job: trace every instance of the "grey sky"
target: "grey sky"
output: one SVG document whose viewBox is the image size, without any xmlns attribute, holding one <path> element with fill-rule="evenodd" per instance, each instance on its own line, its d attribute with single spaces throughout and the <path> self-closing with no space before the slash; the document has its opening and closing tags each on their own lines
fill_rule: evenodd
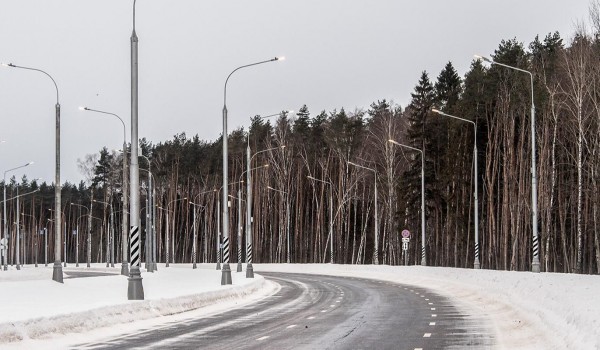
<svg viewBox="0 0 600 350">
<path fill-rule="evenodd" d="M 589 1 L 585 0 L 451 0 L 422 1 L 378 0 L 258 0 L 203 1 L 197 0 L 138 0 L 136 25 L 139 38 L 140 86 L 139 135 L 155 143 L 167 140 L 180 131 L 209 140 L 217 139 L 222 130 L 223 83 L 228 74 L 238 66 L 283 55 L 286 60 L 239 71 L 230 79 L 228 89 L 229 130 L 248 125 L 250 116 L 272 114 L 285 109 L 296 109 L 306 103 L 313 116 L 322 110 L 366 108 L 374 101 L 384 98 L 405 106 L 422 71 L 427 70 L 433 80 L 448 61 L 452 61 L 461 76 L 467 71 L 474 53 L 490 55 L 502 40 L 516 38 L 527 45 L 538 33 L 542 38 L 548 33 L 558 30 L 565 39 L 570 38 L 576 21 L 587 21 Z M 0 61 L 43 69 L 53 76 L 59 86 L 62 109 L 62 138 L 61 181 L 77 182 L 83 178 L 77 169 L 77 159 L 98 151 L 103 145 L 116 150 L 122 146 L 122 126 L 116 118 L 77 110 L 82 105 L 119 114 L 125 121 L 129 143 L 130 93 L 129 46 L 132 24 L 132 0 L 0 0 Z M 41 177 L 50 184 L 54 179 L 54 114 L 55 90 L 50 80 L 40 73 L 2 67 L 0 71 L 0 138 L 8 141 L 0 146 L 0 170 L 4 171 L 33 160 L 36 164 L 24 169 L 30 179 Z"/>
</svg>

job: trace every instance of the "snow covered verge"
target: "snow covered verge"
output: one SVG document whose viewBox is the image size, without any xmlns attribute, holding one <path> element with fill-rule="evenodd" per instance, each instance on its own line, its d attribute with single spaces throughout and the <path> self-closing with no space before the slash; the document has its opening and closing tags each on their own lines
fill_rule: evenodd
<svg viewBox="0 0 600 350">
<path fill-rule="evenodd" d="M 451 299 L 463 311 L 479 319 L 486 319 L 494 331 L 498 348 L 503 349 L 600 349 L 600 298 L 597 294 L 600 290 L 600 276 L 565 274 L 497 271 L 413 266 L 382 266 L 332 265 L 313 264 L 301 265 L 271 264 L 254 264 L 255 272 L 291 272 L 368 278 L 405 284 L 426 288 Z"/>
<path fill-rule="evenodd" d="M 163 316 L 171 315 L 220 303 L 229 304 L 233 301 L 241 301 L 256 293 L 273 287 L 267 286 L 263 277 L 256 275 L 254 279 L 245 279 L 245 273 L 232 273 L 233 285 L 221 286 L 221 271 L 216 271 L 213 264 L 205 265 L 198 269 L 192 269 L 190 265 L 173 265 L 168 268 L 159 266 L 159 271 L 155 273 L 142 272 L 145 300 L 141 301 L 127 301 L 127 277 L 119 275 L 120 266 L 113 268 L 104 268 L 99 264 L 89 269 L 84 267 L 64 269 L 64 285 L 51 280 L 52 268 L 26 266 L 19 271 L 12 269 L 0 273 L 0 344 L 20 342 L 24 340 L 45 339 L 64 334 L 85 332 L 105 327 Z M 69 272 L 79 273 L 83 271 L 96 272 L 101 276 L 79 278 L 70 278 Z"/>
</svg>

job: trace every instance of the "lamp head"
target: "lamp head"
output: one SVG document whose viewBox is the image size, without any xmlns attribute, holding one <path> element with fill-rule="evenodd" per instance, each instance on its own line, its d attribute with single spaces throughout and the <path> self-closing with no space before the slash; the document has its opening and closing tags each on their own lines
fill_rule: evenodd
<svg viewBox="0 0 600 350">
<path fill-rule="evenodd" d="M 479 55 L 474 55 L 474 58 L 478 60 L 482 60 L 490 63 L 492 62 L 489 58 Z"/>
<path fill-rule="evenodd" d="M 431 111 L 438 114 L 442 114 L 441 113 L 438 109 L 432 108 Z"/>
<path fill-rule="evenodd" d="M 264 166 L 263 164 L 263 167 L 268 168 L 269 166 L 269 164 L 265 164 Z M 242 180 L 242 182 L 243 182 L 243 181 Z"/>
<path fill-rule="evenodd" d="M 278 56 L 280 57 L 275 57 L 274 60 L 277 61 L 283 61 L 285 60 L 285 56 Z"/>
<path fill-rule="evenodd" d="M 78 107 L 79 110 L 84 111 L 85 110 L 89 110 L 89 108 L 87 107 L 82 106 Z"/>
</svg>

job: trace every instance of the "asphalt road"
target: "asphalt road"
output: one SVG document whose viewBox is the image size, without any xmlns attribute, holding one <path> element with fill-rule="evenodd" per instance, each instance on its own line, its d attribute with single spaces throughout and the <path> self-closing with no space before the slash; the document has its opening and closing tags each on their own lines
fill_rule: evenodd
<svg viewBox="0 0 600 350">
<path fill-rule="evenodd" d="M 460 313 L 447 299 L 423 289 L 367 279 L 298 274 L 264 273 L 264 277 L 281 285 L 281 289 L 276 293 L 255 303 L 210 316 L 165 324 L 153 329 L 143 329 L 131 334 L 93 344 L 82 344 L 74 348 L 80 349 L 313 349 L 483 349 L 493 347 L 494 341 L 490 331 L 482 326 L 480 322 Z"/>
</svg>

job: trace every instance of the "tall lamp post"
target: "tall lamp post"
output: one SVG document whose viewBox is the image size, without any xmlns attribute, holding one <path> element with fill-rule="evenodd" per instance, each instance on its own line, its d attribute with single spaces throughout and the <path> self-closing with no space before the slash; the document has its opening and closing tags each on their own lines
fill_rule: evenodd
<svg viewBox="0 0 600 350">
<path fill-rule="evenodd" d="M 146 228 L 146 264 L 148 272 L 153 272 L 156 270 L 155 255 L 155 232 L 154 225 L 155 221 L 154 212 L 154 199 L 153 176 L 150 165 L 150 160 L 146 156 L 140 155 L 148 161 L 148 170 L 144 169 L 140 169 L 140 170 L 148 172 L 148 186 L 146 206 L 146 215 L 147 219 Z"/>
<path fill-rule="evenodd" d="M 528 74 L 530 78 L 531 88 L 531 148 L 532 162 L 531 166 L 532 186 L 532 191 L 531 195 L 532 201 L 532 213 L 533 249 L 532 272 L 536 273 L 540 273 L 539 249 L 538 234 L 537 203 L 537 186 L 536 163 L 536 147 L 535 124 L 534 88 L 533 80 L 533 76 L 530 71 L 504 64 L 479 55 L 473 55 L 477 59 L 483 60 L 491 64 L 494 64 Z"/>
<path fill-rule="evenodd" d="M 223 220 L 222 224 L 224 239 L 224 262 L 222 272 L 221 284 L 224 285 L 232 284 L 231 273 L 229 262 L 229 248 L 228 215 L 229 217 L 228 208 L 228 203 L 227 199 L 228 193 L 228 145 L 227 141 L 228 137 L 227 124 L 227 108 L 226 104 L 227 88 L 227 84 L 232 74 L 241 69 L 262 64 L 285 59 L 282 57 L 275 57 L 275 58 L 241 66 L 233 70 L 228 76 L 224 85 L 224 105 L 222 115 L 223 131 L 222 135 L 223 141 L 223 199 L 224 197 L 223 206 Z"/>
<path fill-rule="evenodd" d="M 283 148 L 286 146 L 274 147 L 259 151 L 250 156 L 249 131 L 247 137 L 248 138 L 247 153 L 247 168 L 246 172 L 247 188 L 247 198 L 246 223 L 247 227 L 246 232 L 246 261 L 247 265 L 246 270 L 246 278 L 254 278 L 253 267 L 252 263 L 253 239 L 252 228 L 253 220 L 251 212 L 252 208 L 252 182 L 251 167 L 252 159 L 258 154 L 279 148 Z M 276 115 L 271 115 L 260 118 L 262 119 L 274 116 Z M 263 166 L 269 166 L 267 164 Z"/>
<path fill-rule="evenodd" d="M 421 265 L 426 267 L 426 261 L 425 238 L 425 179 L 424 168 L 425 170 L 424 154 L 422 150 L 406 145 L 402 144 L 390 139 L 389 142 L 393 144 L 419 152 L 421 155 L 422 164 L 421 175 L 421 207 L 422 245 L 422 256 Z"/>
<path fill-rule="evenodd" d="M 86 107 L 79 107 L 80 110 L 89 111 L 116 117 L 121 123 L 123 127 L 123 159 L 122 163 L 123 191 L 123 207 L 124 213 L 122 216 L 122 256 L 121 275 L 129 276 L 128 261 L 128 250 L 127 244 L 128 240 L 127 223 L 127 217 L 126 213 L 128 209 L 127 192 L 127 158 L 125 153 L 127 149 L 126 134 L 126 127 L 123 119 L 116 114 Z"/>
<path fill-rule="evenodd" d="M 242 205 L 242 201 L 245 201 L 241 197 L 241 188 L 239 188 L 237 194 L 238 196 L 229 195 L 230 198 L 238 200 L 238 230 L 237 241 L 238 245 L 237 254 L 237 267 L 236 272 L 242 272 L 242 211 L 241 209 Z"/>
<path fill-rule="evenodd" d="M 17 225 L 17 229 L 16 252 L 16 266 L 17 270 L 20 270 L 19 252 L 20 248 L 19 247 L 19 235 L 20 237 L 19 227 L 20 223 L 19 222 L 19 215 L 17 214 L 17 220 L 15 224 Z M 17 200 L 17 212 L 19 211 L 19 198 L 27 195 L 35 193 L 40 191 L 40 189 L 39 188 L 35 190 L 22 194 L 18 195 L 18 186 L 17 189 L 17 195 L 8 199 L 3 200 L 4 206 L 6 202 L 15 199 Z M 6 257 L 8 253 L 8 243 L 5 248 L 6 250 L 4 257 L 7 258 Z M 6 260 L 5 261 L 5 270 L 6 268 Z"/>
<path fill-rule="evenodd" d="M 473 150 L 474 168 L 474 195 L 473 193 L 474 201 L 474 209 L 475 231 L 475 250 L 474 265 L 474 269 L 480 269 L 479 248 L 479 236 L 478 197 L 478 172 L 477 131 L 477 127 L 475 122 L 473 121 L 458 117 L 453 115 L 447 114 L 436 109 L 432 109 L 432 112 L 436 113 L 440 115 L 448 117 L 472 124 L 474 128 L 474 146 Z"/>
<path fill-rule="evenodd" d="M 91 230 L 91 210 L 85 206 L 78 204 L 74 203 L 70 203 L 71 206 L 76 206 L 88 210 L 88 237 L 89 239 L 89 234 Z M 78 224 L 77 224 L 76 245 L 76 267 L 79 267 L 79 235 Z"/>
<path fill-rule="evenodd" d="M 61 208 L 61 194 L 60 171 L 60 114 L 59 91 L 55 80 L 46 72 L 42 70 L 34 68 L 19 66 L 10 63 L 8 64 L 2 64 L 3 66 L 28 70 L 35 71 L 42 73 L 49 77 L 52 81 L 55 87 L 56 91 L 55 120 L 56 121 L 55 134 L 55 208 Z M 63 283 L 63 274 L 61 264 L 61 254 L 60 250 L 61 240 L 60 233 L 55 236 L 55 261 L 53 267 L 53 280 L 60 283 Z M 55 231 L 60 232 L 61 223 L 60 210 L 57 210 L 55 214 Z"/>
<path fill-rule="evenodd" d="M 4 198 L 3 205 L 4 232 L 3 241 L 8 242 L 7 236 L 8 228 L 7 224 L 6 203 L 7 199 L 6 198 L 6 187 L 7 189 L 6 177 L 7 173 L 11 172 L 18 169 L 26 167 L 34 163 L 29 161 L 29 163 L 10 169 L 9 169 L 4 172 L 3 187 L 3 194 Z M 4 270 L 7 271 L 7 256 L 8 248 L 7 250 L 3 256 L 3 260 Z M 7 248 L 9 244 L 7 243 Z"/>
<path fill-rule="evenodd" d="M 252 210 L 252 187 L 251 164 L 252 158 L 258 154 L 271 149 L 260 151 L 251 156 L 250 143 L 250 129 L 249 127 L 247 137 L 247 148 L 246 152 L 247 160 L 247 173 L 246 177 L 247 195 L 246 218 L 246 278 L 254 278 L 252 260 L 252 223 L 253 225 L 251 212 Z M 260 117 L 259 119 L 265 119 L 281 115 L 280 113 Z M 293 113 L 293 110 L 289 110 L 285 113 Z"/>
<path fill-rule="evenodd" d="M 368 167 L 349 161 L 348 160 L 348 164 L 367 170 L 372 171 L 374 175 L 374 208 L 375 212 L 374 215 L 375 219 L 374 220 L 375 224 L 374 237 L 374 245 L 373 262 L 375 265 L 379 264 L 378 257 L 379 246 L 378 243 L 379 230 L 378 213 L 378 202 L 377 179 L 377 173 L 375 169 Z"/>
<path fill-rule="evenodd" d="M 140 268 L 140 234 L 139 230 L 140 222 L 140 200 L 138 150 L 138 49 L 138 38 L 135 29 L 135 10 L 136 0 L 133 0 L 133 26 L 131 38 L 131 130 L 130 191 L 130 253 L 131 255 L 130 260 L 131 264 L 128 281 L 128 300 L 144 300 L 144 293 Z"/>
<path fill-rule="evenodd" d="M 274 191 L 278 192 L 286 196 L 286 230 L 287 250 L 286 254 L 287 256 L 286 260 L 289 265 L 291 263 L 290 250 L 290 208 L 288 192 L 282 190 L 276 189 L 270 186 L 267 186 L 268 189 Z"/>
<path fill-rule="evenodd" d="M 330 187 L 329 210 L 329 228 L 330 250 L 330 262 L 332 265 L 334 261 L 333 252 L 333 185 L 331 182 L 324 180 L 315 178 L 311 176 L 307 176 L 307 178 L 316 181 L 324 183 L 329 185 Z"/>
</svg>

